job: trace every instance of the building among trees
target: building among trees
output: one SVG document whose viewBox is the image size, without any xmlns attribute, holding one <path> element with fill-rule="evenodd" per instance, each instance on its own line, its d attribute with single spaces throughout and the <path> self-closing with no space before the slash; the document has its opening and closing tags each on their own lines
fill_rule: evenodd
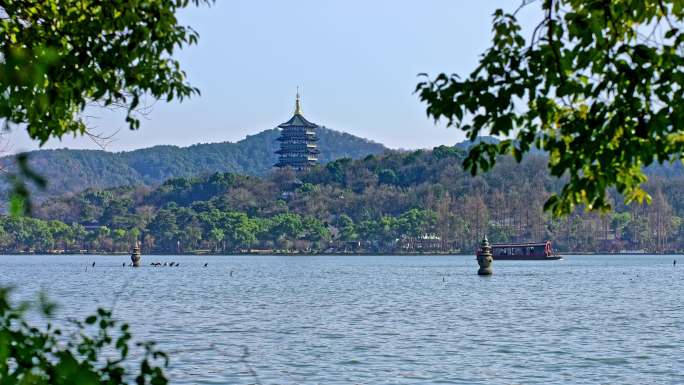
<svg viewBox="0 0 684 385">
<path fill-rule="evenodd" d="M 295 106 L 294 116 L 288 121 L 277 126 L 282 130 L 278 140 L 280 143 L 280 149 L 275 152 L 279 155 L 278 163 L 275 164 L 276 167 L 290 167 L 299 170 L 305 170 L 316 164 L 317 164 L 319 151 L 316 144 L 317 139 L 316 132 L 317 125 L 308 121 L 303 117 L 299 93 L 297 91 Z"/>
</svg>

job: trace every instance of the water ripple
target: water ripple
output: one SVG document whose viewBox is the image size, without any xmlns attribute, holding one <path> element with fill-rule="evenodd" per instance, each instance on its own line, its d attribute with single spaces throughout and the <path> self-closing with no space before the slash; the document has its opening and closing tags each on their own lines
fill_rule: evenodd
<svg viewBox="0 0 684 385">
<path fill-rule="evenodd" d="M 115 307 L 115 315 L 129 322 L 136 337 L 158 341 L 161 348 L 170 352 L 172 384 L 466 384 L 529 384 L 572 383 L 671 384 L 684 383 L 683 333 L 684 321 L 684 270 L 672 267 L 672 256 L 571 256 L 559 262 L 496 261 L 494 276 L 484 279 L 474 274 L 477 268 L 473 257 L 416 256 L 406 257 L 336 257 L 314 256 L 283 257 L 251 256 L 199 257 L 185 256 L 151 257 L 156 261 L 180 261 L 180 268 L 120 268 L 125 256 L 3 256 L 0 260 L 0 284 L 16 284 L 18 298 L 30 298 L 41 288 L 61 304 L 56 322 L 88 314 L 99 306 Z M 98 267 L 84 269 L 95 258 Z"/>
</svg>

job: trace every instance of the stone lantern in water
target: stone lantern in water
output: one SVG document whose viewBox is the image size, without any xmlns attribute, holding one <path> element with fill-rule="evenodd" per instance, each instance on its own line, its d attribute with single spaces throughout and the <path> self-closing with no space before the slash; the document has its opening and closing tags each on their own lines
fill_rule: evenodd
<svg viewBox="0 0 684 385">
<path fill-rule="evenodd" d="M 131 256 L 132 266 L 135 267 L 140 267 L 141 260 L 140 243 L 136 242 Z"/>
<path fill-rule="evenodd" d="M 477 261 L 480 266 L 477 273 L 479 275 L 491 275 L 493 271 L 491 265 L 493 261 L 492 253 L 492 249 L 486 235 L 485 235 L 480 245 L 480 249 L 477 254 Z"/>
</svg>

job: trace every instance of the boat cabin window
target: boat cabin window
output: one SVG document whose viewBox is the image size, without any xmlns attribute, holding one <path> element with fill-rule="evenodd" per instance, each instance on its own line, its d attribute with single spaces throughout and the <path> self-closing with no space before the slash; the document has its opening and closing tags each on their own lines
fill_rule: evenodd
<svg viewBox="0 0 684 385">
<path fill-rule="evenodd" d="M 493 248 L 492 252 L 494 256 L 522 255 L 527 256 L 537 256 L 546 254 L 546 250 L 545 245 L 540 245 L 509 247 L 497 247 Z"/>
</svg>

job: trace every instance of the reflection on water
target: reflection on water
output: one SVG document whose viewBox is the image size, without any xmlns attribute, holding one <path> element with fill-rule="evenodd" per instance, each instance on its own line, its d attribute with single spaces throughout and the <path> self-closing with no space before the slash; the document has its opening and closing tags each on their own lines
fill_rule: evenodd
<svg viewBox="0 0 684 385">
<path fill-rule="evenodd" d="M 246 384 L 258 381 L 263 384 L 410 384 L 613 383 L 684 383 L 684 264 L 672 267 L 673 256 L 570 256 L 560 261 L 495 261 L 493 277 L 478 277 L 475 257 L 413 256 L 400 257 L 256 256 L 195 257 L 191 256 L 143 257 L 144 265 L 152 261 L 178 261 L 180 267 L 121 268 L 129 256 L 0 256 L 0 285 L 15 284 L 17 298 L 30 298 L 41 288 L 60 303 L 58 322 L 69 316 L 84 316 L 99 306 L 115 307 L 114 315 L 129 322 L 136 338 L 157 340 L 161 348 L 171 353 L 170 375 L 174 384 Z M 97 260 L 95 269 L 85 265 Z"/>
</svg>

